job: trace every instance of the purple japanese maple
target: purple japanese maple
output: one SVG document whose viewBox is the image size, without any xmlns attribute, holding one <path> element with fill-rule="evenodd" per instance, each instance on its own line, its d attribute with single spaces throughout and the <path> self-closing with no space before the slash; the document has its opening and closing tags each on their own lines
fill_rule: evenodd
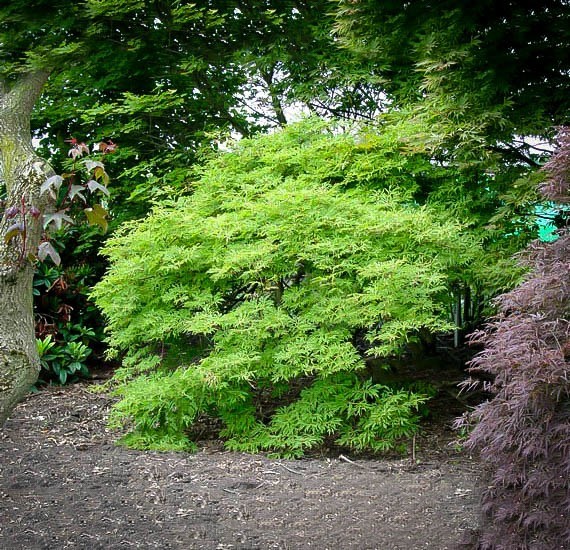
<svg viewBox="0 0 570 550">
<path fill-rule="evenodd" d="M 489 476 L 482 498 L 482 506 L 487 519 L 481 530 L 480 548 L 500 550 L 570 548 L 570 324 L 570 233 L 568 227 L 559 230 L 559 238 L 551 243 L 534 242 L 520 259 L 531 269 L 522 285 L 498 298 L 499 313 L 484 329 L 472 335 L 471 340 L 485 347 L 470 363 L 470 373 L 492 375 L 493 382 L 485 387 L 495 396 L 477 408 L 463 420 L 475 425 L 467 441 L 467 447 L 479 450 Z M 570 203 L 570 128 L 562 128 L 558 134 L 559 148 L 544 168 L 547 178 L 539 191 L 549 200 L 564 204 Z"/>
</svg>

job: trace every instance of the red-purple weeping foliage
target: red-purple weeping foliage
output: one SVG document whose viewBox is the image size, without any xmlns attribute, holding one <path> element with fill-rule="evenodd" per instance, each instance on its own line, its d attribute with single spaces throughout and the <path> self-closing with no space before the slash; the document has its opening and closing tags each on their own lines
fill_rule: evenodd
<svg viewBox="0 0 570 550">
<path fill-rule="evenodd" d="M 544 184 L 540 186 L 539 190 L 544 197 L 552 201 L 562 203 L 570 203 L 570 127 L 560 127 L 558 130 L 558 140 L 559 146 L 551 159 L 543 168 L 547 173 L 548 177 Z"/>
<path fill-rule="evenodd" d="M 476 425 L 467 440 L 467 448 L 478 449 L 489 473 L 488 484 L 482 495 L 482 506 L 487 519 L 481 530 L 480 548 L 501 550 L 534 549 L 539 550 L 570 549 L 570 337 L 570 233 L 568 228 L 561 230 L 558 240 L 548 243 L 535 242 L 520 260 L 532 269 L 523 284 L 498 299 L 499 313 L 484 330 L 472 335 L 472 341 L 484 345 L 484 349 L 471 363 L 470 371 L 475 374 L 492 375 L 494 381 L 486 388 L 494 394 L 494 398 L 475 409 L 465 420 Z M 558 151 L 545 166 L 548 180 L 540 189 L 546 198 L 560 202 L 569 202 L 570 158 L 570 129 L 560 130 Z"/>
</svg>

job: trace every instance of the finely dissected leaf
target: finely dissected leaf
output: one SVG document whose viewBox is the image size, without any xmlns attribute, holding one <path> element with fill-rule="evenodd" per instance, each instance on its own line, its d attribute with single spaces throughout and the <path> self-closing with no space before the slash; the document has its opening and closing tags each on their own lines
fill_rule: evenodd
<svg viewBox="0 0 570 550">
<path fill-rule="evenodd" d="M 548 244 L 536 241 L 519 260 L 533 269 L 518 287 L 498 298 L 499 314 L 482 330 L 473 334 L 473 342 L 484 346 L 484 350 L 471 362 L 471 372 L 476 376 L 482 374 L 491 381 L 483 388 L 495 395 L 493 399 L 476 408 L 467 418 L 473 428 L 467 440 L 468 447 L 479 449 L 490 478 L 482 498 L 484 509 L 490 520 L 485 522 L 482 537 L 483 543 L 503 548 L 527 548 L 530 540 L 536 548 L 567 548 L 570 544 L 570 530 L 568 521 L 570 444 L 570 231 L 566 228 L 559 231 L 557 240 Z M 544 167 L 547 179 L 541 187 L 542 193 L 563 203 L 569 202 L 570 176 L 570 133 L 566 127 L 559 133 L 560 147 Z M 467 381 L 464 386 L 469 387 L 474 381 Z"/>
<path fill-rule="evenodd" d="M 87 218 L 90 225 L 97 225 L 101 227 L 104 233 L 108 228 L 108 224 L 107 219 L 108 213 L 104 207 L 96 203 L 92 208 L 88 208 L 84 209 Z"/>
<path fill-rule="evenodd" d="M 453 327 L 446 315 L 449 291 L 456 272 L 466 270 L 479 256 L 480 244 L 446 216 L 441 219 L 434 210 L 409 203 L 416 169 L 426 171 L 430 164 L 414 157 L 395 158 L 399 147 L 396 137 L 374 144 L 371 137 L 364 148 L 353 136 L 329 133 L 323 123 L 308 121 L 271 136 L 238 143 L 236 150 L 213 159 L 206 165 L 190 196 L 156 208 L 144 221 L 129 224 L 105 247 L 112 264 L 106 278 L 96 286 L 93 296 L 106 313 L 113 347 L 128 352 L 123 375 L 144 373 L 120 390 L 123 398 L 114 418 L 134 418 L 140 443 L 152 446 L 153 433 L 163 446 L 167 435 L 179 442 L 198 414 L 212 412 L 223 420 L 229 447 L 246 451 L 269 450 L 297 456 L 331 436 L 356 449 L 387 449 L 418 426 L 415 412 L 425 397 L 370 383 L 366 378 L 366 350 L 355 346 L 355 334 L 379 355 L 394 355 L 421 330 L 444 331 Z M 290 403 L 260 423 L 252 403 L 264 389 L 278 386 L 305 389 Z M 398 178 L 402 187 L 392 188 Z"/>
<path fill-rule="evenodd" d="M 39 245 L 37 255 L 38 259 L 43 262 L 49 256 L 52 260 L 55 265 L 59 266 L 61 263 L 61 258 L 59 254 L 50 242 L 44 241 Z"/>
</svg>

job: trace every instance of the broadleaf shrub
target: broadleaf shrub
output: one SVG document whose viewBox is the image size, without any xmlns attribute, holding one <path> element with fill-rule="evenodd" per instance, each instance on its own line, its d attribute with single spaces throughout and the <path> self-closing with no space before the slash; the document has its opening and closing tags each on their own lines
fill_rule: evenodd
<svg viewBox="0 0 570 550">
<path fill-rule="evenodd" d="M 68 154 L 69 159 L 62 163 L 63 174 L 50 177 L 41 185 L 40 194 L 50 195 L 53 210 L 43 215 L 43 231 L 38 250 L 27 250 L 24 238 L 20 240 L 20 257 L 37 260 L 33 284 L 35 328 L 41 362 L 40 383 L 69 383 L 89 374 L 88 367 L 90 362 L 97 362 L 101 359 L 103 334 L 101 314 L 87 296 L 90 288 L 100 277 L 104 269 L 103 262 L 96 259 L 102 238 L 101 229 L 106 230 L 108 213 L 100 201 L 106 202 L 109 192 L 106 186 L 110 181 L 103 162 L 117 148 L 112 141 L 98 143 L 90 154 L 90 147 L 74 138 L 65 141 L 71 144 Z M 26 216 L 40 218 L 41 212 L 33 207 L 28 209 L 23 202 L 13 213 L 25 227 Z"/>
<path fill-rule="evenodd" d="M 473 340 L 486 347 L 472 362 L 471 371 L 475 374 L 491 375 L 494 381 L 485 388 L 495 394 L 493 399 L 481 405 L 463 421 L 476 424 L 467 441 L 467 446 L 480 451 L 490 477 L 482 496 L 483 507 L 488 519 L 482 527 L 481 548 L 502 550 L 570 548 L 570 234 L 567 227 L 559 231 L 559 238 L 550 244 L 535 242 L 521 260 L 533 269 L 521 285 L 498 299 L 500 312 L 485 330 L 474 334 Z M 562 205 L 570 203 L 570 130 L 562 129 L 560 135 L 560 148 L 545 166 L 548 181 L 540 188 L 545 197 Z"/>
<path fill-rule="evenodd" d="M 97 259 L 97 251 L 102 240 L 101 235 L 92 228 L 77 227 L 63 229 L 51 239 L 61 258 L 65 267 L 46 262 L 38 263 L 34 279 L 34 309 L 36 324 L 36 335 L 40 342 L 47 339 L 54 344 L 55 349 L 42 357 L 39 379 L 40 383 L 68 383 L 88 375 L 90 366 L 101 363 L 104 353 L 102 320 L 101 313 L 88 298 L 89 289 L 102 275 L 105 267 L 102 261 Z M 86 346 L 86 350 L 78 351 L 75 347 L 76 342 Z M 80 357 L 79 362 L 75 358 Z"/>
<path fill-rule="evenodd" d="M 126 224 L 104 247 L 111 267 L 92 295 L 107 317 L 110 343 L 116 352 L 127 354 L 115 378 L 121 399 L 114 410 L 114 421 L 132 427 L 127 443 L 144 448 L 189 448 L 191 427 L 203 414 L 221 419 L 228 448 L 246 451 L 267 450 L 294 457 L 328 440 L 357 449 L 385 450 L 416 430 L 418 409 L 426 395 L 369 381 L 366 360 L 394 355 L 422 332 L 450 331 L 449 290 L 459 274 L 481 258 L 481 246 L 460 225 L 413 201 L 416 175 L 430 170 L 430 162 L 418 155 L 401 153 L 401 145 L 395 135 L 339 134 L 313 119 L 268 136 L 239 142 L 232 151 L 212 158 L 192 182 L 192 195 L 167 204 L 158 204 L 146 219 Z M 278 395 L 282 401 L 271 410 L 262 411 L 258 401 L 265 395 Z"/>
</svg>

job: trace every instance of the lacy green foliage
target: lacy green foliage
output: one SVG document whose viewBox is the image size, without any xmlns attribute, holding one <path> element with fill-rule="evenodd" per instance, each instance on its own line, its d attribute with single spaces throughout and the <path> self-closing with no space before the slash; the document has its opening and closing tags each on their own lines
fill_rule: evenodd
<svg viewBox="0 0 570 550">
<path fill-rule="evenodd" d="M 568 57 L 564 54 L 569 44 L 569 13 L 567 3 L 562 0 L 545 0 L 538 11 L 533 3 L 517 2 L 507 4 L 485 0 L 475 3 L 437 3 L 415 0 L 405 3 L 368 0 L 336 0 L 336 25 L 341 43 L 384 68 L 386 90 L 400 106 L 415 104 L 421 113 L 431 119 L 448 144 L 453 144 L 460 157 L 471 151 L 476 158 L 483 158 L 486 142 L 504 147 L 503 154 L 521 159 L 528 153 L 520 144 L 507 145 L 513 136 L 551 134 L 551 125 L 568 121 Z"/>
<path fill-rule="evenodd" d="M 300 457 L 305 450 L 324 443 L 327 437 L 334 437 L 337 443 L 356 450 L 384 451 L 393 447 L 395 442 L 414 433 L 417 427 L 416 410 L 428 397 L 360 380 L 356 375 L 342 374 L 318 379 L 312 386 L 302 391 L 298 399 L 290 405 L 277 409 L 268 426 L 256 420 L 253 407 L 239 416 L 230 411 L 222 416 L 227 426 L 221 434 L 229 438 L 227 445 L 230 449 L 249 452 L 278 449 L 280 453 L 290 457 Z"/>
<path fill-rule="evenodd" d="M 452 221 L 439 221 L 434 212 L 411 201 L 417 172 L 429 170 L 429 162 L 413 155 L 401 156 L 395 135 L 335 135 L 324 125 L 312 119 L 273 135 L 239 142 L 234 151 L 211 159 L 194 182 L 192 196 L 156 208 L 144 221 L 127 224 L 104 248 L 112 264 L 105 278 L 95 288 L 93 296 L 107 317 L 111 344 L 115 351 L 128 353 L 119 375 L 121 401 L 115 409 L 114 421 L 135 427 L 128 443 L 151 448 L 177 448 L 187 444 L 187 432 L 201 413 L 221 418 L 225 426 L 222 432 L 230 448 L 245 450 L 273 450 L 295 456 L 329 438 L 355 449 L 385 450 L 415 429 L 417 408 L 426 397 L 369 382 L 364 375 L 367 356 L 390 356 L 424 330 L 432 333 L 452 329 L 446 314 L 450 287 L 457 272 L 467 270 L 480 253 L 479 244 Z M 289 401 L 263 419 L 256 404 L 262 394 L 279 389 Z M 365 335 L 367 350 L 357 348 L 355 334 Z M 294 393 L 304 379 L 304 390 Z"/>
</svg>

